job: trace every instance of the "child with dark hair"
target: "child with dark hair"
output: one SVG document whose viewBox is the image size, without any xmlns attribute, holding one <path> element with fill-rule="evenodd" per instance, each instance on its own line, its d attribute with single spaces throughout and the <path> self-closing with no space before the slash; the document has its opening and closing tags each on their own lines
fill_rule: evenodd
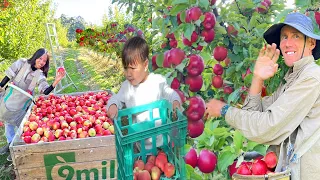
<svg viewBox="0 0 320 180">
<path fill-rule="evenodd" d="M 166 82 L 166 78 L 159 74 L 149 73 L 148 68 L 148 62 L 149 48 L 146 42 L 143 38 L 139 37 L 133 37 L 126 42 L 123 48 L 122 53 L 122 63 L 124 68 L 124 72 L 126 79 L 122 84 L 120 89 L 118 93 L 114 95 L 108 100 L 107 109 L 107 113 L 110 118 L 115 118 L 118 113 L 118 109 L 129 108 L 150 103 L 162 99 L 166 99 L 173 104 L 173 111 L 177 108 L 181 109 L 181 100 L 179 96 L 176 91 L 171 88 Z M 149 112 L 144 112 L 133 116 L 133 122 L 137 123 L 149 120 Z M 157 140 L 157 146 L 162 146 L 162 137 L 158 135 Z M 146 142 L 146 149 L 150 149 L 151 143 L 148 139 L 149 142 Z M 153 115 L 159 117 L 159 111 L 154 111 Z M 156 122 L 156 125 L 160 125 L 160 123 Z"/>
<path fill-rule="evenodd" d="M 65 71 L 63 72 L 57 72 L 57 75 L 52 85 L 49 85 L 46 79 L 48 74 L 49 68 L 49 56 L 46 49 L 40 47 L 33 55 L 30 59 L 26 59 L 22 58 L 13 63 L 5 72 L 6 75 L 0 83 L 0 121 L 5 121 L 5 135 L 7 139 L 8 144 L 1 148 L 0 149 L 0 155 L 4 154 L 9 152 L 9 145 L 13 139 L 15 132 L 15 127 L 19 127 L 20 124 L 31 102 L 29 98 L 11 87 L 4 88 L 8 82 L 12 83 L 16 86 L 32 95 L 36 86 L 38 86 L 38 91 L 42 94 L 48 95 L 55 87 L 65 75 Z M 6 159 L 11 162 L 11 155 Z"/>
</svg>

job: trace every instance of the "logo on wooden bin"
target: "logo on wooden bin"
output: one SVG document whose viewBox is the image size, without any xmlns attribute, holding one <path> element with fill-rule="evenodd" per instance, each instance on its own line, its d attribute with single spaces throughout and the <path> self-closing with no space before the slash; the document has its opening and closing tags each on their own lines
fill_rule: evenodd
<svg viewBox="0 0 320 180">
<path fill-rule="evenodd" d="M 49 180 L 58 179 L 56 178 L 62 179 L 60 178 L 67 179 L 92 179 L 96 180 L 100 179 L 99 177 L 102 179 L 107 179 L 107 161 L 101 161 L 101 168 L 97 168 L 85 169 L 81 169 L 84 167 L 89 167 L 85 163 L 77 164 L 76 165 L 75 152 L 65 152 L 67 153 L 48 154 L 44 155 L 44 161 L 46 172 L 47 179 Z M 115 178 L 115 160 L 111 160 L 110 163 L 110 178 Z M 101 169 L 101 173 L 99 176 L 99 170 Z M 97 167 L 96 164 L 95 167 Z M 82 168 L 80 169 L 77 168 Z"/>
</svg>

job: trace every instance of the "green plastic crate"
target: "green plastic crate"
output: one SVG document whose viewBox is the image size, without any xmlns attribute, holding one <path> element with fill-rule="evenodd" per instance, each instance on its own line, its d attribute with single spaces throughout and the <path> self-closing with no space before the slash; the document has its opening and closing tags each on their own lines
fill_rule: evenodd
<svg viewBox="0 0 320 180">
<path fill-rule="evenodd" d="M 177 113 L 177 120 L 172 121 L 172 105 L 166 100 L 160 100 L 152 103 L 131 108 L 125 109 L 119 111 L 117 120 L 115 122 L 117 160 L 118 164 L 118 173 L 117 175 L 119 180 L 133 180 L 133 165 L 135 160 L 139 158 L 146 162 L 147 155 L 152 154 L 157 156 L 158 148 L 161 148 L 168 156 L 168 161 L 174 165 L 176 171 L 174 177 L 170 178 L 166 178 L 163 174 L 160 180 L 175 179 L 186 179 L 185 163 L 183 157 L 185 155 L 184 146 L 186 142 L 187 128 L 187 119 L 179 110 Z M 132 116 L 138 113 L 144 112 L 148 110 L 150 120 L 138 123 L 133 123 Z M 144 140 L 148 138 L 152 138 L 152 149 L 145 149 L 144 144 Z M 159 147 L 156 147 L 156 137 L 161 134 L 163 137 L 163 145 Z M 153 109 L 155 109 L 159 107 L 159 118 L 153 118 Z M 134 152 L 134 146 L 138 141 L 141 145 L 140 152 Z M 162 123 L 160 126 L 155 127 L 155 121 L 161 119 Z M 123 121 L 123 117 L 127 118 L 126 126 Z M 170 141 L 168 143 L 168 136 L 170 137 Z"/>
</svg>

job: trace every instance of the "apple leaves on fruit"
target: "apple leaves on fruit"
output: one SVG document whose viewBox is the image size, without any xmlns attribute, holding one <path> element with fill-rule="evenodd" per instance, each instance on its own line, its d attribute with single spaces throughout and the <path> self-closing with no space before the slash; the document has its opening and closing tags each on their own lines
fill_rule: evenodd
<svg viewBox="0 0 320 180">
<path fill-rule="evenodd" d="M 185 4 L 189 3 L 189 1 L 187 0 L 174 0 L 172 3 L 172 5 Z"/>
<path fill-rule="evenodd" d="M 242 134 L 239 130 L 235 130 L 233 137 L 233 140 L 236 153 L 240 153 L 241 148 L 242 150 L 243 144 L 243 143 L 245 139 Z"/>
<path fill-rule="evenodd" d="M 186 165 L 186 179 L 201 180 L 203 180 L 203 177 L 196 173 L 195 170 L 191 165 L 187 164 Z"/>
<path fill-rule="evenodd" d="M 226 170 L 230 164 L 232 164 L 237 157 L 237 154 L 233 153 L 230 151 L 225 151 L 221 153 L 219 153 L 217 166 L 219 171 L 222 172 Z"/>
<path fill-rule="evenodd" d="M 173 6 L 171 9 L 169 14 L 173 16 L 175 16 L 180 12 L 188 8 L 190 6 L 187 4 L 182 4 L 178 6 Z"/>
<path fill-rule="evenodd" d="M 200 0 L 199 2 L 199 6 L 205 8 L 209 7 L 209 1 L 207 0 Z"/>
<path fill-rule="evenodd" d="M 174 68 L 176 69 L 180 72 L 183 73 L 183 72 L 185 68 L 189 62 L 189 58 L 185 58 L 179 65 Z"/>
<path fill-rule="evenodd" d="M 191 34 L 192 36 L 193 31 L 195 31 L 195 27 L 194 24 L 189 23 L 187 24 L 186 25 L 184 31 L 184 35 L 190 42 L 191 38 Z"/>
<path fill-rule="evenodd" d="M 230 104 L 232 102 L 237 102 L 240 97 L 240 88 L 239 88 L 235 90 L 228 96 L 228 103 Z"/>
</svg>

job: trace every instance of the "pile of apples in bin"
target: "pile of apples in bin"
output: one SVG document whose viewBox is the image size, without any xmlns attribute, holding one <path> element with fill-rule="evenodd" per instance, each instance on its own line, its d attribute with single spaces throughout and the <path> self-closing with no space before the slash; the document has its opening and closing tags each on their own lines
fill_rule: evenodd
<svg viewBox="0 0 320 180">
<path fill-rule="evenodd" d="M 265 154 L 267 155 L 258 157 L 252 161 L 244 161 L 238 166 L 240 167 L 236 167 L 237 161 L 236 162 L 235 160 L 233 164 L 228 167 L 229 171 L 230 177 L 235 173 L 242 175 L 257 175 L 274 174 L 275 168 L 277 164 L 278 160 L 276 153 L 272 151 L 269 152 Z"/>
<path fill-rule="evenodd" d="M 165 177 L 170 178 L 174 176 L 175 172 L 175 167 L 172 163 L 168 162 L 167 154 L 163 151 L 159 151 L 157 155 L 158 156 L 151 155 L 147 157 L 147 161 L 145 164 L 143 160 L 136 160 L 134 163 L 133 170 L 134 180 L 159 180 L 163 173 Z"/>
<path fill-rule="evenodd" d="M 106 105 L 108 100 L 112 95 L 105 91 L 101 91 L 99 92 L 89 92 L 76 96 L 67 95 L 57 96 L 51 94 L 47 97 L 41 96 L 37 99 L 29 117 L 27 121 L 24 122 L 23 128 L 23 132 L 21 136 L 25 143 L 33 143 L 57 141 L 98 136 L 105 136 L 114 134 L 114 129 L 113 122 L 106 114 Z"/>
</svg>

